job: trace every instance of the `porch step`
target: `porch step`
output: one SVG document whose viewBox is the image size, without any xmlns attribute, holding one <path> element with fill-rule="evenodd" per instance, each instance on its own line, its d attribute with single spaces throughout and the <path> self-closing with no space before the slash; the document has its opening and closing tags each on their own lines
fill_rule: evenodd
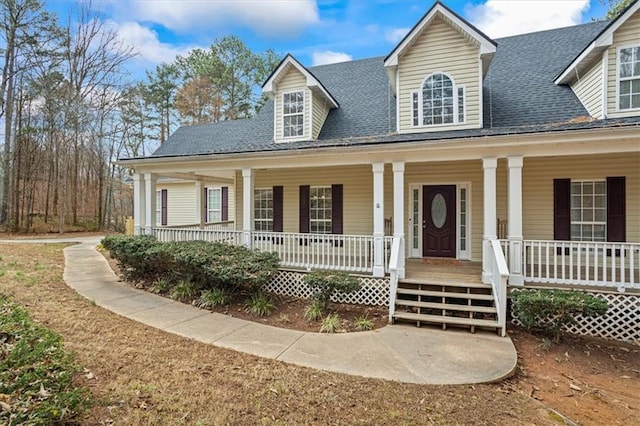
<svg viewBox="0 0 640 426">
<path fill-rule="evenodd" d="M 429 279 L 429 282 L 426 284 L 424 280 L 406 278 L 399 280 L 398 285 L 405 284 L 417 285 L 428 286 L 441 286 L 452 287 L 469 288 L 473 288 L 486 289 L 491 290 L 491 286 L 480 282 L 477 283 L 460 281 L 461 282 L 450 280 L 443 280 L 441 281 L 433 279 Z"/>
<path fill-rule="evenodd" d="M 396 299 L 396 305 L 406 306 L 435 309 L 447 311 L 462 311 L 467 312 L 490 313 L 496 314 L 497 312 L 496 308 L 492 306 L 480 306 L 464 304 L 452 304 L 432 302 L 413 301 L 413 300 Z"/>
<path fill-rule="evenodd" d="M 424 324 L 441 324 L 444 330 L 447 326 L 464 327 L 469 328 L 471 332 L 475 332 L 476 327 L 494 329 L 499 329 L 498 325 L 497 310 L 495 306 L 492 286 L 470 280 L 468 282 L 458 281 L 454 278 L 453 282 L 439 282 L 404 279 L 398 283 L 393 321 L 413 321 L 418 327 Z"/>
<path fill-rule="evenodd" d="M 451 324 L 449 325 L 464 326 L 483 327 L 490 328 L 497 328 L 498 324 L 497 320 L 491 320 L 468 318 L 464 318 L 448 316 L 444 316 L 425 314 L 421 314 L 406 312 L 396 312 L 394 315 L 394 319 L 414 321 L 418 323 L 424 322 L 425 323 L 439 323 L 444 325 Z"/>
<path fill-rule="evenodd" d="M 429 290 L 411 289 L 405 288 L 397 288 L 397 294 L 422 296 L 440 297 L 462 299 L 484 300 L 489 301 L 493 301 L 494 299 L 493 295 L 489 294 L 462 292 L 435 291 Z"/>
</svg>

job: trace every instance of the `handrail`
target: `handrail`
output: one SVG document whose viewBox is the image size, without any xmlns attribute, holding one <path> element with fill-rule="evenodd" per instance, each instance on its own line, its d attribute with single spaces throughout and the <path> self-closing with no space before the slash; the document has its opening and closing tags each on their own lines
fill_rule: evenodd
<svg viewBox="0 0 640 426">
<path fill-rule="evenodd" d="M 402 244 L 402 237 L 393 237 L 393 240 L 389 262 L 390 281 L 389 296 L 389 323 L 392 323 L 395 312 L 395 305 L 398 281 L 398 265 L 400 260 L 400 256 Z"/>
<path fill-rule="evenodd" d="M 500 336 L 506 336 L 506 315 L 507 293 L 507 282 L 509 275 L 509 271 L 500 240 L 494 239 L 490 241 L 491 248 L 490 253 L 491 283 L 493 290 L 498 319 L 498 325 L 501 329 Z"/>
</svg>

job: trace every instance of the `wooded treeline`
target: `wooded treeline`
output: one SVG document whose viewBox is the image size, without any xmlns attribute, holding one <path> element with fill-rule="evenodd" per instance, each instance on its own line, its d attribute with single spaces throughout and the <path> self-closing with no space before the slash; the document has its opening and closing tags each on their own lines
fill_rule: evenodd
<svg viewBox="0 0 640 426">
<path fill-rule="evenodd" d="M 127 74 L 126 67 L 136 54 L 134 48 L 123 43 L 115 31 L 96 16 L 89 3 L 79 4 L 64 24 L 54 15 L 46 11 L 41 0 L 0 0 L 0 46 L 2 73 L 0 84 L 0 122 L 4 131 L 0 156 L 0 226 L 9 231 L 41 231 L 62 232 L 73 229 L 93 230 L 122 229 L 124 218 L 132 214 L 132 190 L 127 171 L 113 164 L 117 158 L 147 155 L 160 144 L 181 124 L 198 124 L 251 117 L 263 103 L 258 87 L 278 61 L 273 51 L 255 54 L 237 37 L 226 37 L 216 41 L 208 50 L 196 50 L 147 72 L 144 81 L 135 81 Z"/>
</svg>

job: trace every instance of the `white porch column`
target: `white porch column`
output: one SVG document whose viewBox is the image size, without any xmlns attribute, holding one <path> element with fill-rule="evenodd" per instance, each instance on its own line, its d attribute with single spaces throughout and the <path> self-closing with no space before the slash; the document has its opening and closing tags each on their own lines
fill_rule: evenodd
<svg viewBox="0 0 640 426">
<path fill-rule="evenodd" d="M 382 277 L 385 275 L 384 260 L 384 163 L 372 163 L 373 179 L 373 230 L 374 248 L 373 261 L 373 277 Z"/>
<path fill-rule="evenodd" d="M 483 237 L 483 253 L 482 258 L 483 262 L 482 267 L 482 278 L 484 283 L 490 283 L 491 276 L 489 261 L 490 241 L 497 238 L 496 187 L 496 178 L 497 158 L 491 157 L 489 158 L 483 158 L 484 184 L 484 209 L 483 214 L 484 218 Z"/>
<path fill-rule="evenodd" d="M 156 201 L 157 197 L 156 190 L 157 175 L 152 173 L 145 173 L 144 179 L 145 181 L 146 214 L 145 215 L 145 233 L 149 235 L 153 234 L 152 228 L 157 226 L 156 209 Z"/>
<path fill-rule="evenodd" d="M 254 175 L 251 168 L 242 168 L 243 184 L 243 242 L 245 246 L 251 248 L 252 246 L 252 236 L 254 213 Z"/>
<path fill-rule="evenodd" d="M 398 278 L 405 278 L 405 260 L 406 254 L 404 224 L 404 174 L 405 166 L 404 162 L 392 162 L 393 178 L 393 198 L 394 202 L 393 213 L 393 237 L 401 239 L 401 246 L 400 257 L 398 260 L 398 268 L 397 270 Z"/>
<path fill-rule="evenodd" d="M 145 185 L 144 176 L 138 172 L 133 175 L 134 187 L 134 197 L 133 201 L 134 205 L 134 210 L 133 214 L 134 218 L 134 234 L 139 235 L 144 232 L 146 216 L 146 210 L 145 205 L 146 201 L 145 192 Z"/>
<path fill-rule="evenodd" d="M 195 198 L 196 203 L 197 221 L 200 229 L 204 229 L 205 219 L 206 214 L 205 213 L 205 206 L 204 197 L 206 196 L 204 193 L 204 186 L 203 181 L 199 180 L 195 182 L 196 200 Z"/>
<path fill-rule="evenodd" d="M 508 156 L 508 225 L 509 253 L 509 283 L 513 285 L 524 285 L 522 266 L 523 240 L 522 223 L 522 178 L 523 156 Z"/>
</svg>

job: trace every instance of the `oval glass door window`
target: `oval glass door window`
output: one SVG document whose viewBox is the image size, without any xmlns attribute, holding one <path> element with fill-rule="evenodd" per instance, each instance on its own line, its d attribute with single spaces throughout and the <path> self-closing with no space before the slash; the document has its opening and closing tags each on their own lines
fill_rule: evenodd
<svg viewBox="0 0 640 426">
<path fill-rule="evenodd" d="M 432 221 L 435 227 L 439 229 L 443 227 L 446 221 L 447 215 L 447 208 L 445 199 L 442 194 L 438 193 L 434 197 L 432 201 L 431 208 L 431 213 Z"/>
</svg>

